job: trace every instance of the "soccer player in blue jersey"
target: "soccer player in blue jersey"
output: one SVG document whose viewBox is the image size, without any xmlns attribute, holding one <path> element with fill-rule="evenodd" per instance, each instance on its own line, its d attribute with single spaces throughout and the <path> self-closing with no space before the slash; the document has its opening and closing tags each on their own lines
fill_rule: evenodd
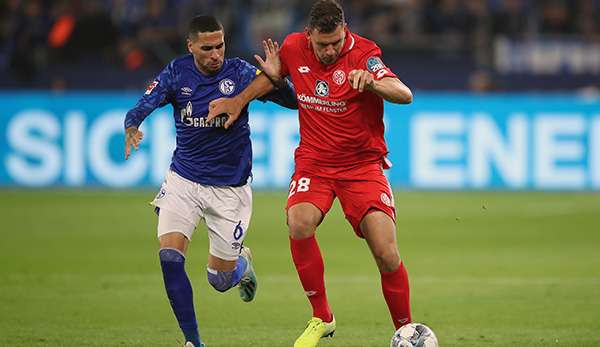
<svg viewBox="0 0 600 347">
<path fill-rule="evenodd" d="M 213 16 L 198 16 L 191 21 L 186 44 L 190 54 L 174 59 L 148 87 L 145 93 L 125 118 L 125 159 L 129 157 L 132 146 L 137 150 L 144 134 L 137 128 L 153 110 L 168 104 L 173 105 L 176 130 L 176 146 L 166 178 L 153 202 L 158 214 L 159 257 L 166 291 L 175 315 L 186 340 L 185 347 L 204 347 L 199 335 L 193 302 L 192 288 L 184 267 L 187 246 L 199 221 L 204 220 L 207 226 L 210 245 L 207 268 L 208 281 L 216 290 L 223 292 L 238 285 L 242 301 L 253 301 L 258 285 L 251 262 L 252 258 L 249 248 L 243 245 L 250 221 L 252 198 L 249 183 L 252 159 L 247 105 L 234 123 L 228 123 L 228 116 L 224 114 L 207 122 L 208 106 L 212 100 L 238 94 L 261 72 L 240 58 L 224 59 L 225 46 L 223 26 Z M 289 108 L 297 108 L 295 93 L 289 81 L 283 88 L 265 96 L 262 101 L 270 100 Z"/>
</svg>

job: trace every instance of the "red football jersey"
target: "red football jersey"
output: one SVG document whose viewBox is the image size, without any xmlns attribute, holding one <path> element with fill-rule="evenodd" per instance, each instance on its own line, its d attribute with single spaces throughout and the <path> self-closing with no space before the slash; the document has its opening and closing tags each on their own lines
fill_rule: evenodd
<svg viewBox="0 0 600 347">
<path fill-rule="evenodd" d="M 382 62 L 380 49 L 374 42 L 353 33 L 346 29 L 346 39 L 340 55 L 335 63 L 328 65 L 322 64 L 316 56 L 305 33 L 293 33 L 287 36 L 282 45 L 280 52 L 283 76 L 290 76 L 296 90 L 299 108 L 300 143 L 295 152 L 296 162 L 311 163 L 331 167 L 348 167 L 369 163 L 380 162 L 387 153 L 387 147 L 384 140 L 383 107 L 383 98 L 370 91 L 359 92 L 353 89 L 347 78 L 350 71 L 357 69 L 369 70 L 377 80 L 388 76 L 397 77 Z"/>
</svg>

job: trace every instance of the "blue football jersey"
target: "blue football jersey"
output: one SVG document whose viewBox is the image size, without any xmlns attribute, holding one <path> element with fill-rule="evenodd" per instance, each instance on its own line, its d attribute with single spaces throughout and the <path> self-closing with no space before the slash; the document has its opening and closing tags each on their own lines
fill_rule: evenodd
<svg viewBox="0 0 600 347">
<path fill-rule="evenodd" d="M 206 122 L 209 104 L 212 100 L 223 97 L 232 97 L 243 91 L 260 72 L 254 66 L 239 58 L 225 59 L 222 68 L 217 74 L 209 76 L 203 74 L 197 69 L 192 55 L 188 54 L 172 61 L 149 86 L 134 108 L 128 111 L 125 120 L 125 128 L 132 126 L 138 127 L 152 111 L 167 104 L 172 104 L 176 130 L 176 148 L 172 156 L 171 169 L 184 178 L 202 184 L 220 186 L 237 186 L 246 184 L 251 173 L 252 161 L 252 153 L 248 120 L 248 104 L 244 107 L 238 119 L 227 129 L 223 128 L 227 115 L 218 116 L 210 122 Z M 291 83 L 287 80 L 287 87 L 274 91 L 259 99 L 264 102 L 269 100 L 289 108 L 297 109 L 297 99 Z"/>
</svg>

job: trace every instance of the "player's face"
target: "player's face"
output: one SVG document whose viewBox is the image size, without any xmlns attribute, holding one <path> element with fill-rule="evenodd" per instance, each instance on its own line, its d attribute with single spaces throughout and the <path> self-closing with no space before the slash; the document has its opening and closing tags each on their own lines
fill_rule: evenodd
<svg viewBox="0 0 600 347">
<path fill-rule="evenodd" d="M 345 34 L 344 25 L 340 24 L 332 33 L 320 33 L 317 29 L 307 30 L 309 39 L 316 56 L 320 62 L 327 65 L 332 64 L 336 61 L 340 54 L 344 45 L 345 39 Z"/>
<path fill-rule="evenodd" d="M 188 38 L 188 51 L 194 56 L 195 64 L 202 73 L 209 74 L 213 74 L 219 71 L 223 65 L 225 48 L 223 31 L 221 31 L 197 33 L 195 37 Z"/>
</svg>

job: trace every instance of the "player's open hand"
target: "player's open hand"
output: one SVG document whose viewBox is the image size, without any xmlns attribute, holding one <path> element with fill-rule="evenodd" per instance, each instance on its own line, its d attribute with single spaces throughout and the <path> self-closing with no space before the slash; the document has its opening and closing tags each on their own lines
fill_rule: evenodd
<svg viewBox="0 0 600 347">
<path fill-rule="evenodd" d="M 139 149 L 139 144 L 143 138 L 143 133 L 137 127 L 128 127 L 125 131 L 125 159 L 128 159 L 131 153 L 131 146 L 133 146 L 136 151 Z"/>
<path fill-rule="evenodd" d="M 222 115 L 227 115 L 228 118 L 224 125 L 224 129 L 228 129 L 231 124 L 238 118 L 244 105 L 243 105 L 235 98 L 222 98 L 216 99 L 210 102 L 208 108 L 209 112 L 206 121 L 209 122 L 216 117 Z"/>
<path fill-rule="evenodd" d="M 271 79 L 273 81 L 277 83 L 281 80 L 281 62 L 279 56 L 279 50 L 280 48 L 278 42 L 273 40 L 269 38 L 267 41 L 263 40 L 263 47 L 265 55 L 265 59 L 258 55 L 254 55 L 255 58 L 260 65 L 262 71 L 268 75 Z"/>
<path fill-rule="evenodd" d="M 369 71 L 358 69 L 360 70 L 352 70 L 348 75 L 348 80 L 351 85 L 353 89 L 358 89 L 361 93 L 366 89 L 371 91 L 374 87 L 374 79 L 372 75 Z"/>
</svg>

